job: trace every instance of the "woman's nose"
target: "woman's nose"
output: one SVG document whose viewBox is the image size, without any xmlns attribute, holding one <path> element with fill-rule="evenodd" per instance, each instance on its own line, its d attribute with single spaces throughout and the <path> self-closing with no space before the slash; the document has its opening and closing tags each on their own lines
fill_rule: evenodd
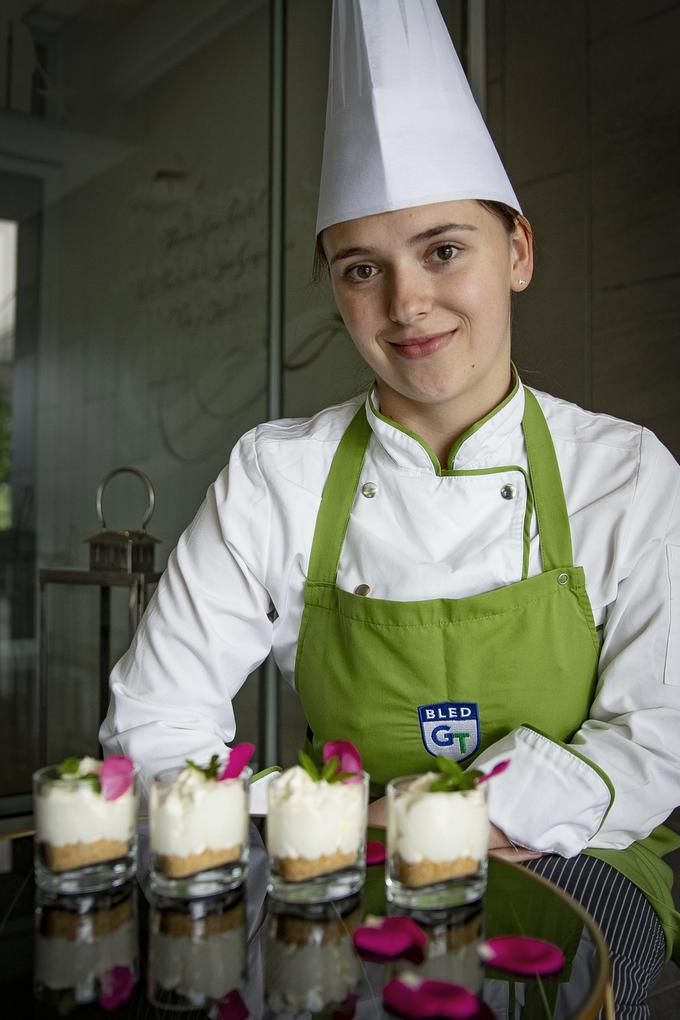
<svg viewBox="0 0 680 1020">
<path fill-rule="evenodd" d="M 391 321 L 400 324 L 409 324 L 426 315 L 430 312 L 432 305 L 432 299 L 427 286 L 417 274 L 402 271 L 393 273 L 390 283 L 388 315 Z"/>
</svg>

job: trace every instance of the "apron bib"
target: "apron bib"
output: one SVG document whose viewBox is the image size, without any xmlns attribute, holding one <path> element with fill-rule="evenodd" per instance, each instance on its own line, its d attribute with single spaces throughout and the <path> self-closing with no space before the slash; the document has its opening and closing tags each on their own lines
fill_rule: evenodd
<svg viewBox="0 0 680 1020">
<path fill-rule="evenodd" d="M 371 431 L 362 405 L 340 441 L 325 485 L 313 539 L 295 669 L 296 684 L 317 753 L 325 741 L 345 739 L 357 745 L 376 792 L 395 776 L 432 770 L 437 754 L 470 764 L 482 750 L 521 725 L 529 725 L 557 742 L 567 743 L 587 717 L 594 694 L 600 648 L 582 568 L 573 565 L 571 534 L 560 473 L 547 423 L 535 396 L 527 389 L 522 424 L 529 466 L 529 492 L 536 512 L 543 573 L 498 589 L 461 599 L 437 599 L 408 602 L 368 598 L 337 587 L 338 565 Z M 529 534 L 525 532 L 524 564 L 528 563 Z M 605 851 L 608 861 L 629 851 Z M 662 869 L 668 867 L 650 852 Z M 643 882 L 632 879 L 646 892 Z"/>
<path fill-rule="evenodd" d="M 433 755 L 442 754 L 470 763 L 479 752 L 525 722 L 553 738 L 567 742 L 588 714 L 596 683 L 599 646 L 582 569 L 572 565 L 571 536 L 558 466 L 545 420 L 536 399 L 527 390 L 523 426 L 528 455 L 530 484 L 538 520 L 543 573 L 499 589 L 465 598 L 402 602 L 363 597 L 336 587 L 338 563 L 371 432 L 363 406 L 351 422 L 334 457 L 319 510 L 310 561 L 296 663 L 296 684 L 317 748 L 328 739 L 349 739 L 360 749 L 365 767 L 376 784 L 383 785 L 395 776 L 426 771 L 434 767 Z"/>
</svg>

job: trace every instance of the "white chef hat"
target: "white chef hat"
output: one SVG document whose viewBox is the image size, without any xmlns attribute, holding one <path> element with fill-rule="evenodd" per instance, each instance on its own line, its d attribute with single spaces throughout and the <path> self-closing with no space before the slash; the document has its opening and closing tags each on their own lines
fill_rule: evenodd
<svg viewBox="0 0 680 1020">
<path fill-rule="evenodd" d="M 334 0 L 326 123 L 316 234 L 331 224 L 381 212 L 458 199 L 496 200 L 521 212 L 520 206 L 477 106 L 435 0 Z"/>
</svg>

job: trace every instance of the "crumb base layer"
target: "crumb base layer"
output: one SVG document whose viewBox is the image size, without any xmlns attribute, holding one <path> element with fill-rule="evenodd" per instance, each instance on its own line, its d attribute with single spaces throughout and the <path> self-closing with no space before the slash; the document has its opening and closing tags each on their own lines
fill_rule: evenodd
<svg viewBox="0 0 680 1020">
<path fill-rule="evenodd" d="M 42 844 L 45 863 L 52 872 L 61 872 L 75 870 L 97 864 L 122 858 L 129 852 L 129 844 L 122 841 L 102 839 L 86 843 L 82 842 L 57 846 L 47 843 Z"/>
<path fill-rule="evenodd" d="M 345 853 L 339 852 L 320 856 L 315 858 L 307 858 L 303 857 L 295 858 L 278 858 L 278 871 L 281 878 L 288 882 L 302 881 L 322 875 L 331 873 L 353 865 L 357 860 L 357 851 Z"/>
<path fill-rule="evenodd" d="M 184 856 L 172 855 L 156 855 L 157 868 L 169 878 L 186 878 L 203 871 L 217 868 L 225 864 L 234 862 L 239 859 L 241 852 L 241 844 L 216 850 L 209 849 L 199 853 Z"/>
<path fill-rule="evenodd" d="M 424 860 L 417 863 L 409 863 L 399 856 L 398 861 L 398 874 L 400 882 L 404 885 L 415 888 L 424 887 L 456 878 L 462 878 L 473 875 L 478 872 L 480 865 L 479 861 L 470 857 L 461 857 L 449 860 L 441 861 Z"/>
</svg>

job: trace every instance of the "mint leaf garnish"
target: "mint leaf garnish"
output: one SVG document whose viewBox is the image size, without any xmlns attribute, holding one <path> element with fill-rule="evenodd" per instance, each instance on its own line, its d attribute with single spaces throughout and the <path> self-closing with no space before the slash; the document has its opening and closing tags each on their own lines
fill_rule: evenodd
<svg viewBox="0 0 680 1020">
<path fill-rule="evenodd" d="M 79 783 L 84 783 L 90 785 L 93 791 L 98 794 L 101 793 L 101 784 L 97 773 L 89 773 L 82 775 L 77 774 L 81 764 L 81 759 L 74 756 L 70 756 L 66 758 L 57 766 L 60 777 L 75 780 Z"/>
<path fill-rule="evenodd" d="M 340 758 L 336 755 L 329 758 L 320 769 L 309 755 L 304 751 L 300 750 L 298 754 L 300 764 L 305 771 L 313 781 L 317 782 L 322 781 L 332 784 L 345 781 L 357 775 L 357 773 L 352 771 L 340 771 Z"/>
<path fill-rule="evenodd" d="M 343 782 L 349 778 L 357 776 L 357 773 L 352 771 L 344 771 L 335 773 L 328 781 L 331 783 Z"/>
<path fill-rule="evenodd" d="M 331 781 L 338 771 L 340 762 L 338 756 L 333 756 L 327 760 L 321 771 L 320 779 L 327 781 Z"/>
<path fill-rule="evenodd" d="M 301 766 L 313 781 L 318 782 L 321 777 L 318 769 L 311 757 L 305 751 L 299 750 L 298 755 L 299 761 Z"/>
<path fill-rule="evenodd" d="M 100 794 L 102 790 L 100 780 L 98 775 L 94 773 L 90 773 L 79 777 L 80 782 L 89 784 L 95 793 Z"/>
<path fill-rule="evenodd" d="M 68 756 L 58 766 L 59 774 L 63 776 L 76 775 L 80 765 L 80 759 L 74 756 Z"/>
<path fill-rule="evenodd" d="M 185 765 L 199 772 L 207 779 L 217 779 L 219 764 L 219 757 L 217 754 L 213 754 L 207 766 L 200 766 L 190 759 L 186 759 Z"/>
<path fill-rule="evenodd" d="M 475 789 L 477 785 L 477 780 L 482 774 L 479 770 L 466 771 L 454 760 L 441 756 L 437 756 L 436 761 L 441 774 L 430 784 L 429 792 L 457 792 Z"/>
</svg>

